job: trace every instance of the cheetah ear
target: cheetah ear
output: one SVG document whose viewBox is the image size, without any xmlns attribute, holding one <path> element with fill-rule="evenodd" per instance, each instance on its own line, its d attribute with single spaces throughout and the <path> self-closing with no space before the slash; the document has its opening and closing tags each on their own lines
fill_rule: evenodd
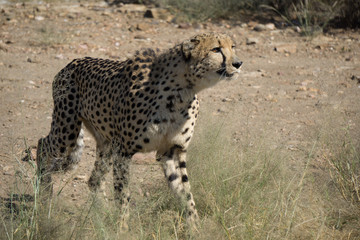
<svg viewBox="0 0 360 240">
<path fill-rule="evenodd" d="M 191 57 L 191 53 L 192 51 L 195 47 L 200 42 L 199 40 L 194 38 L 194 39 L 187 40 L 182 43 L 181 48 L 182 53 L 185 59 L 185 61 L 189 61 Z"/>
</svg>

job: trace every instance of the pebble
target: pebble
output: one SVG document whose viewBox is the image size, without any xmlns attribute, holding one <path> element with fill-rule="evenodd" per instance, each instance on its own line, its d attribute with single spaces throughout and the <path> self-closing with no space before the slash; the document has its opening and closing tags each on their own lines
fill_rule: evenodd
<svg viewBox="0 0 360 240">
<path fill-rule="evenodd" d="M 167 9 L 163 8 L 151 8 L 153 9 L 149 9 L 145 12 L 144 17 L 147 18 L 162 19 L 160 20 L 171 21 L 174 17 L 174 16 L 170 14 L 170 13 Z"/>
<path fill-rule="evenodd" d="M 234 100 L 232 98 L 228 98 L 226 97 L 222 99 L 222 102 L 231 102 Z"/>
<path fill-rule="evenodd" d="M 87 178 L 87 176 L 85 175 L 78 175 L 74 177 L 74 180 L 85 181 Z"/>
<path fill-rule="evenodd" d="M 35 20 L 39 21 L 43 21 L 45 18 L 42 16 L 35 16 Z"/>
<path fill-rule="evenodd" d="M 259 32 L 261 31 L 264 31 L 268 28 L 266 26 L 262 24 L 259 24 L 257 25 L 252 29 Z"/>
<path fill-rule="evenodd" d="M 0 44 L 0 50 L 6 52 L 8 51 L 7 46 L 5 44 L 1 43 Z"/>
<path fill-rule="evenodd" d="M 6 166 L 4 167 L 3 168 L 3 175 L 14 175 L 15 171 L 14 172 L 13 166 Z"/>
<path fill-rule="evenodd" d="M 138 23 L 136 26 L 136 30 L 145 31 L 149 30 L 151 28 L 150 24 L 146 23 Z"/>
<path fill-rule="evenodd" d="M 271 23 L 269 23 L 265 25 L 265 28 L 268 30 L 275 30 L 276 29 L 275 24 Z"/>
<path fill-rule="evenodd" d="M 240 26 L 242 28 L 247 28 L 249 26 L 245 23 L 241 23 Z"/>
<path fill-rule="evenodd" d="M 249 45 L 253 45 L 259 43 L 259 39 L 254 37 L 250 37 L 246 38 L 246 44 Z"/>
<path fill-rule="evenodd" d="M 281 44 L 277 45 L 274 49 L 275 51 L 283 53 L 295 53 L 297 52 L 297 48 L 296 44 Z"/>
<path fill-rule="evenodd" d="M 55 59 L 58 59 L 63 60 L 65 58 L 63 54 L 59 54 L 55 56 Z"/>
<path fill-rule="evenodd" d="M 351 80 L 356 81 L 358 81 L 356 82 L 360 84 L 360 76 L 358 76 L 352 75 L 351 78 Z"/>
</svg>

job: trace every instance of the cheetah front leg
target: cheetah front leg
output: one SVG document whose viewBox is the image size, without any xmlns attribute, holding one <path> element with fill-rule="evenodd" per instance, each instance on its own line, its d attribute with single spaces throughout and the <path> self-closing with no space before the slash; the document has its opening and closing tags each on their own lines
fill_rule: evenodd
<svg viewBox="0 0 360 240">
<path fill-rule="evenodd" d="M 190 185 L 186 168 L 186 150 L 185 150 L 178 146 L 175 146 L 168 152 L 164 154 L 161 158 L 163 165 L 164 173 L 170 187 L 173 191 L 180 199 L 180 200 L 185 207 L 186 212 L 187 222 L 190 226 L 196 228 L 196 224 L 198 220 L 198 215 L 192 193 L 191 193 L 190 189 Z"/>
<path fill-rule="evenodd" d="M 120 229 L 123 231 L 127 231 L 128 229 L 129 209 L 130 195 L 128 184 L 129 184 L 129 167 L 131 158 L 132 157 L 122 153 L 117 153 L 114 155 L 113 172 L 114 194 L 114 199 L 116 203 L 120 206 L 121 210 Z"/>
</svg>

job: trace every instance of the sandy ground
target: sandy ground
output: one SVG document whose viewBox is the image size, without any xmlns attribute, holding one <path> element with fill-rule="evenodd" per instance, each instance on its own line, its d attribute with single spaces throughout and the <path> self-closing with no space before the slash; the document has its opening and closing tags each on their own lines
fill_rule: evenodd
<svg viewBox="0 0 360 240">
<path fill-rule="evenodd" d="M 226 127 L 231 128 L 231 139 L 239 145 L 254 142 L 265 135 L 273 139 L 271 147 L 279 147 L 293 155 L 295 160 L 288 165 L 295 170 L 303 165 L 305 157 L 322 126 L 329 121 L 338 123 L 339 128 L 347 127 L 354 133 L 359 129 L 360 97 L 360 33 L 349 30 L 332 30 L 325 35 L 320 35 L 310 39 L 302 36 L 291 28 L 279 29 L 270 26 L 258 32 L 253 29 L 258 23 L 227 22 L 194 24 L 183 24 L 155 18 L 143 18 L 143 8 L 138 11 L 110 8 L 101 4 L 28 4 L 0 5 L 0 197 L 5 198 L 14 192 L 14 184 L 16 176 L 26 180 L 31 178 L 31 165 L 21 162 L 25 145 L 34 146 L 40 137 L 47 135 L 50 127 L 52 109 L 51 86 L 53 76 L 73 58 L 89 56 L 123 60 L 137 49 L 151 47 L 167 48 L 195 34 L 209 31 L 224 32 L 232 36 L 237 43 L 237 54 L 244 63 L 242 73 L 238 80 L 231 82 L 224 82 L 200 93 L 202 116 L 212 116 L 226 121 Z M 68 182 L 62 193 L 64 198 L 80 205 L 84 195 L 88 193 L 86 182 L 92 168 L 95 156 L 95 143 L 88 133 L 85 138 L 86 146 L 83 158 L 76 171 L 55 177 L 56 187 Z M 142 183 L 135 191 L 146 193 L 146 186 L 153 182 L 149 175 L 159 179 L 162 175 L 158 164 L 150 156 L 137 156 L 132 167 L 132 181 Z M 313 171 L 320 175 L 325 173 L 320 157 L 318 162 L 313 164 Z M 197 128 L 201 128 L 206 119 L 200 117 Z M 20 166 L 27 166 L 23 171 Z"/>
</svg>

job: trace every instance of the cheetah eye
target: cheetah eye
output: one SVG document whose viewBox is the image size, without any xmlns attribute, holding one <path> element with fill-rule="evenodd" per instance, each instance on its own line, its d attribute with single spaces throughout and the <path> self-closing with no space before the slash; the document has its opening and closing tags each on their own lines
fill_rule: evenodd
<svg viewBox="0 0 360 240">
<path fill-rule="evenodd" d="M 234 45 L 232 45 L 232 49 L 235 49 L 236 46 Z"/>
<path fill-rule="evenodd" d="M 217 53 L 221 52 L 221 48 L 220 47 L 216 47 L 216 48 L 211 49 L 211 52 Z"/>
</svg>

